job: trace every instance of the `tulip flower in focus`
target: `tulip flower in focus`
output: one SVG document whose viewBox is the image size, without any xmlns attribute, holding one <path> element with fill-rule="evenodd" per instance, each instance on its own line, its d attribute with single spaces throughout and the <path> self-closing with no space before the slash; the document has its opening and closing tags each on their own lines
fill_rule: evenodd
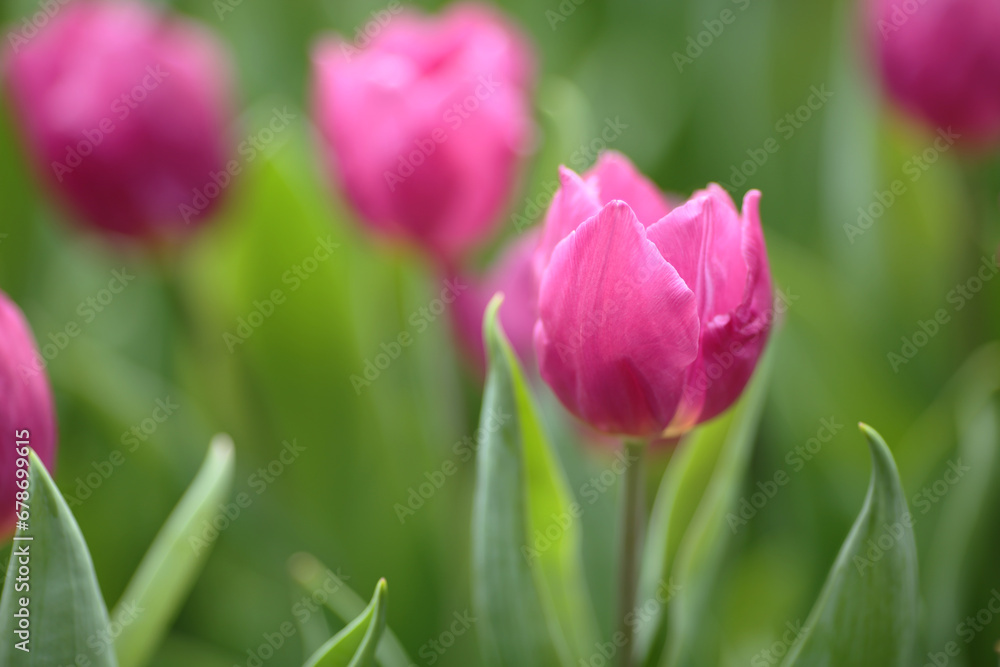
<svg viewBox="0 0 1000 667">
<path fill-rule="evenodd" d="M 504 293 L 504 300 L 499 312 L 500 322 L 514 350 L 525 365 L 530 365 L 533 360 L 533 332 L 537 315 L 537 285 L 533 271 L 533 257 L 538 244 L 538 230 L 531 230 L 516 239 L 506 247 L 494 266 L 482 278 L 470 280 L 472 289 L 468 295 L 456 300 L 453 309 L 455 327 L 460 340 L 470 352 L 481 369 L 486 369 L 486 358 L 482 334 L 484 313 L 491 298 L 498 292 Z"/>
<path fill-rule="evenodd" d="M 884 85 L 888 93 L 900 106 L 938 129 L 951 130 L 968 142 L 987 143 L 1000 139 L 1000 43 L 1000 4 L 993 0 L 927 0 L 923 2 L 904 2 L 900 0 L 869 0 L 868 9 L 869 36 Z"/>
<path fill-rule="evenodd" d="M 515 186 L 523 157 L 529 147 L 533 127 L 529 96 L 533 75 L 533 58 L 521 35 L 492 11 L 473 5 L 455 5 L 438 18 L 422 17 L 404 9 L 390 16 L 385 27 L 362 48 L 340 37 L 328 37 L 314 49 L 313 113 L 338 184 L 361 218 L 379 233 L 415 243 L 447 266 L 491 234 Z"/>
<path fill-rule="evenodd" d="M 3 435 L 3 445 L 0 449 L 0 536 L 8 536 L 13 532 L 16 494 L 21 490 L 18 483 L 23 477 L 17 477 L 18 449 L 23 449 L 23 445 L 15 445 L 16 441 L 27 442 L 50 470 L 54 460 L 57 436 L 52 393 L 32 334 L 21 310 L 0 290 L 0 431 Z"/>
<path fill-rule="evenodd" d="M 205 218 L 222 198 L 232 154 L 226 135 L 232 111 L 228 92 L 232 77 L 226 55 L 216 38 L 193 22 L 163 17 L 152 7 L 136 2 L 77 2 L 62 7 L 36 36 L 16 42 L 4 67 L 4 78 L 29 151 L 46 180 L 81 219 L 98 230 L 151 241 L 180 235 Z"/>
<path fill-rule="evenodd" d="M 741 215 L 724 189 L 713 184 L 673 210 L 661 193 L 622 156 L 607 152 L 583 178 L 563 167 L 561 185 L 550 207 L 534 265 L 540 277 L 539 318 L 533 336 L 540 373 L 569 411 L 602 432 L 646 438 L 673 438 L 725 410 L 739 397 L 754 369 L 767 340 L 773 316 L 771 280 L 758 211 L 759 191 L 746 194 Z"/>
</svg>

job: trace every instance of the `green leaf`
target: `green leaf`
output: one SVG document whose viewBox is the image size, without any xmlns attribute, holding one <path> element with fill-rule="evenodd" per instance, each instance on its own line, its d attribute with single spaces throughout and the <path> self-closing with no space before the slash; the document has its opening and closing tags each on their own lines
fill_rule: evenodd
<svg viewBox="0 0 1000 667">
<path fill-rule="evenodd" d="M 362 613 L 323 646 L 305 663 L 305 667 L 374 667 L 376 648 L 385 625 L 385 599 L 387 587 L 385 579 L 380 579 L 376 586 L 371 602 Z"/>
<path fill-rule="evenodd" d="M 212 442 L 202 467 L 150 547 L 118 602 L 113 617 L 127 613 L 132 609 L 142 610 L 131 623 L 125 624 L 115 641 L 115 649 L 121 667 L 139 667 L 147 662 L 164 636 L 195 581 L 209 552 L 208 545 L 193 541 L 212 542 L 201 535 L 205 522 L 210 520 L 228 494 L 232 482 L 234 463 L 233 443 L 228 436 L 218 435 Z"/>
<path fill-rule="evenodd" d="M 735 508 L 742 480 L 745 475 L 769 384 L 774 354 L 768 350 L 739 402 L 723 416 L 699 427 L 674 456 L 664 474 L 652 512 L 640 583 L 640 604 L 656 600 L 653 617 L 639 626 L 638 643 L 642 664 L 649 666 L 661 664 L 665 647 L 670 646 L 669 664 L 683 664 L 694 659 L 691 654 L 707 644 L 700 642 L 698 628 L 704 628 L 705 606 L 716 582 L 719 565 L 733 532 L 728 523 L 728 513 Z"/>
<path fill-rule="evenodd" d="M 322 592 L 325 606 L 346 624 L 364 611 L 365 601 L 339 577 L 308 553 L 298 553 L 291 557 L 288 564 L 290 573 L 297 584 L 309 595 Z M 390 628 L 386 627 L 376 651 L 376 661 L 383 667 L 411 667 L 414 663 L 407 654 L 404 647 Z M 334 583 L 331 589 L 330 582 Z"/>
<path fill-rule="evenodd" d="M 483 439 L 477 462 L 477 478 L 473 516 L 473 598 L 480 621 L 480 634 L 487 664 L 503 667 L 549 667 L 560 664 L 574 665 L 592 649 L 595 635 L 591 605 L 583 581 L 580 553 L 579 516 L 582 508 L 574 502 L 555 456 L 546 439 L 520 366 L 500 327 L 497 315 L 502 298 L 496 295 L 486 310 L 483 332 L 490 363 L 479 424 Z"/>
<path fill-rule="evenodd" d="M 27 529 L 18 529 L 0 603 L 0 665 L 12 667 L 90 664 L 94 667 L 116 667 L 116 661 L 110 637 L 108 613 L 101 594 L 88 548 L 73 515 L 39 458 L 32 450 L 29 454 L 30 467 Z M 27 620 L 29 636 L 17 635 L 23 626 L 19 613 L 26 608 L 28 612 Z M 27 641 L 28 652 L 16 648 L 21 641 Z M 27 607 L 22 607 L 21 600 L 28 600 Z"/>
<path fill-rule="evenodd" d="M 868 438 L 873 464 L 872 478 L 863 507 L 842 548 L 803 630 L 783 663 L 783 667 L 911 667 L 913 663 L 919 608 L 917 559 L 911 516 L 892 455 L 881 437 L 867 425 L 861 423 L 860 428 Z"/>
</svg>

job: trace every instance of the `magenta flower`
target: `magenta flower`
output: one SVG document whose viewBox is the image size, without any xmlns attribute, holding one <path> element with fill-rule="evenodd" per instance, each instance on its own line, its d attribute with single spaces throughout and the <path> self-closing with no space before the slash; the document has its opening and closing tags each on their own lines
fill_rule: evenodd
<svg viewBox="0 0 1000 667">
<path fill-rule="evenodd" d="M 771 280 L 758 211 L 759 191 L 746 194 L 742 216 L 724 189 L 713 184 L 673 210 L 654 185 L 641 176 L 623 156 L 607 152 L 584 178 L 563 167 L 560 187 L 546 217 L 543 238 L 535 259 L 540 278 L 539 317 L 533 337 L 541 375 L 571 412 L 602 432 L 649 438 L 675 437 L 726 409 L 741 394 L 763 350 L 773 317 Z"/>
<path fill-rule="evenodd" d="M 0 448 L 0 537 L 10 535 L 14 527 L 16 494 L 23 489 L 25 477 L 18 477 L 18 449 L 24 450 L 17 442 L 27 442 L 50 470 L 54 462 L 57 434 L 52 395 L 30 328 L 19 308 L 0 290 L 0 433 L 3 433 L 4 446 Z"/>
<path fill-rule="evenodd" d="M 36 36 L 12 44 L 13 55 L 5 62 L 5 79 L 32 158 L 52 186 L 78 217 L 97 229 L 117 235 L 153 240 L 178 236 L 213 210 L 228 179 L 232 153 L 226 130 L 230 117 L 229 82 L 232 78 L 226 56 L 217 40 L 206 30 L 189 21 L 166 19 L 150 6 L 134 2 L 77 2 L 62 7 Z"/>
<path fill-rule="evenodd" d="M 1000 31 L 1000 4 L 993 0 L 927 0 L 922 2 L 898 0 L 869 0 L 867 7 L 870 37 L 884 85 L 889 94 L 902 108 L 941 130 L 951 129 L 967 142 L 986 143 L 1000 139 L 1000 45 L 996 38 Z"/>
<path fill-rule="evenodd" d="M 455 329 L 462 343 L 470 352 L 481 369 L 486 369 L 486 358 L 483 340 L 483 317 L 487 306 L 492 297 L 499 292 L 503 293 L 504 300 L 499 312 L 500 322 L 514 350 L 525 365 L 533 364 L 533 333 L 537 315 L 537 286 L 532 263 L 538 244 L 538 230 L 531 230 L 509 244 L 484 276 L 475 278 L 464 278 L 472 284 L 469 293 L 457 299 L 453 307 Z"/>
<path fill-rule="evenodd" d="M 384 235 L 416 243 L 448 265 L 491 233 L 515 186 L 522 159 L 529 147 L 533 127 L 529 96 L 533 75 L 533 58 L 522 36 L 492 11 L 473 5 L 455 5 L 439 18 L 425 18 L 400 9 L 363 49 L 339 37 L 326 38 L 314 49 L 313 116 L 324 140 L 332 170 L 342 191 L 364 221 Z"/>
</svg>

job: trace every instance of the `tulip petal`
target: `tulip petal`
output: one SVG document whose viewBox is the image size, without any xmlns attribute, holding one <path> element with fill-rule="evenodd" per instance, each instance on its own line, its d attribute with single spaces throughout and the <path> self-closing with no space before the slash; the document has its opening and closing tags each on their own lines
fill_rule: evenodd
<svg viewBox="0 0 1000 667">
<path fill-rule="evenodd" d="M 622 201 L 613 201 L 556 246 L 539 290 L 539 320 L 535 329 L 535 346 L 541 373 L 564 404 L 580 418 L 606 432 L 648 437 L 659 433 L 672 418 L 681 399 L 682 377 L 697 355 L 700 325 L 694 294 L 646 236 L 646 231 L 630 207 Z"/>
<path fill-rule="evenodd" d="M 648 237 L 657 247 L 665 259 L 670 262 L 699 298 L 699 312 L 703 323 L 709 322 L 717 315 L 728 313 L 739 305 L 743 299 L 747 272 L 747 264 L 741 249 L 742 229 L 740 217 L 727 193 L 718 186 L 696 194 L 690 201 L 673 211 L 648 229 Z"/>
<path fill-rule="evenodd" d="M 771 304 L 771 284 L 759 214 L 759 191 L 749 191 L 745 197 L 743 215 L 739 216 L 726 193 L 715 184 L 648 230 L 648 236 L 698 295 L 702 327 L 701 343 L 698 358 L 688 370 L 682 404 L 668 432 L 681 433 L 725 410 L 742 392 L 766 343 L 773 315 Z"/>
<path fill-rule="evenodd" d="M 639 172 L 628 158 L 616 151 L 605 151 L 594 166 L 585 176 L 589 179 L 595 179 L 601 203 L 606 203 L 613 200 L 621 200 L 627 202 L 643 225 L 648 228 L 670 212 L 671 207 L 656 185 Z"/>
<path fill-rule="evenodd" d="M 602 207 L 596 188 L 582 179 L 573 171 L 565 167 L 559 167 L 560 187 L 555 194 L 546 215 L 542 229 L 542 234 L 534 260 L 536 277 L 540 282 L 542 274 L 549 262 L 555 247 L 584 221 L 598 213 Z"/>
</svg>

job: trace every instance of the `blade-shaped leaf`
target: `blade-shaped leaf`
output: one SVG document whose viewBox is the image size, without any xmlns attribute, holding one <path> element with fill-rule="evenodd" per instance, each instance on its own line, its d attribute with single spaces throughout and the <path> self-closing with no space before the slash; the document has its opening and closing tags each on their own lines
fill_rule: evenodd
<svg viewBox="0 0 1000 667">
<path fill-rule="evenodd" d="M 480 420 L 483 443 L 478 454 L 476 491 L 473 512 L 473 598 L 480 620 L 480 634 L 487 663 L 501 667 L 549 667 L 560 664 L 575 664 L 591 644 L 591 610 L 580 567 L 578 522 L 580 507 L 573 502 L 555 457 L 544 436 L 520 366 L 499 325 L 497 314 L 502 299 L 498 296 L 491 301 L 484 319 L 484 337 L 490 363 Z"/>
<path fill-rule="evenodd" d="M 706 650 L 712 629 L 708 622 L 711 596 L 717 588 L 719 570 L 727 547 L 733 536 L 729 515 L 736 510 L 742 481 L 746 476 L 760 420 L 768 390 L 775 346 L 771 345 L 760 363 L 752 381 L 738 405 L 732 411 L 732 421 L 724 436 L 724 443 L 710 481 L 678 548 L 672 574 L 673 583 L 680 588 L 667 606 L 669 623 L 667 664 L 678 667 L 694 664 L 698 660 L 712 659 Z"/>
<path fill-rule="evenodd" d="M 208 554 L 210 541 L 201 534 L 206 521 L 210 521 L 227 495 L 232 482 L 234 463 L 234 446 L 229 436 L 219 435 L 214 438 L 201 469 L 151 545 L 116 606 L 112 618 L 135 609 L 142 609 L 129 623 L 125 624 L 115 641 L 115 648 L 121 667 L 139 667 L 146 663 L 165 634 L 195 581 Z"/>
<path fill-rule="evenodd" d="M 305 663 L 305 667 L 374 667 L 376 650 L 385 625 L 385 599 L 387 587 L 385 579 L 380 579 L 377 585 L 370 604 L 362 613 L 325 644 Z"/>
<path fill-rule="evenodd" d="M 99 588 L 90 554 L 76 521 L 40 459 L 31 451 L 29 455 L 30 467 L 27 529 L 21 527 L 17 532 L 0 605 L 0 664 L 11 667 L 90 664 L 95 667 L 115 667 L 116 661 L 110 636 L 108 613 Z"/>
<path fill-rule="evenodd" d="M 741 481 L 745 474 L 767 392 L 772 364 L 771 345 L 739 403 L 724 416 L 700 427 L 675 455 L 665 472 L 652 513 L 642 572 L 640 603 L 655 600 L 653 617 L 639 626 L 639 655 L 644 656 L 642 664 L 649 666 L 662 664 L 664 647 L 670 644 L 669 664 L 684 664 L 699 645 L 698 634 L 692 628 L 701 627 L 706 601 L 715 583 L 718 566 L 732 533 L 727 523 L 727 514 L 736 504 Z"/>
<path fill-rule="evenodd" d="M 289 570 L 296 583 L 307 593 L 311 595 L 322 591 L 325 606 L 344 622 L 348 623 L 363 612 L 365 608 L 365 602 L 342 578 L 327 568 L 314 557 L 306 553 L 297 553 L 289 561 Z M 376 661 L 383 667 L 410 667 L 415 663 L 410 659 L 403 646 L 390 628 L 385 627 L 376 652 Z"/>
<path fill-rule="evenodd" d="M 877 432 L 862 423 L 861 428 L 869 442 L 873 465 L 872 479 L 861 511 L 841 549 L 802 632 L 783 663 L 784 667 L 910 667 L 913 663 L 919 608 L 917 557 L 910 513 L 895 464 L 889 449 Z"/>
</svg>

